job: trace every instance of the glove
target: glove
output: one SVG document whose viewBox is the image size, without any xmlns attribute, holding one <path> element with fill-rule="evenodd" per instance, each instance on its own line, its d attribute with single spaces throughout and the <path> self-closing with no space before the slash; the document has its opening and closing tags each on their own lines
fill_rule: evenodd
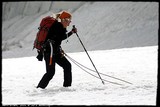
<svg viewBox="0 0 160 107">
<path fill-rule="evenodd" d="M 36 58 L 40 61 L 44 60 L 43 59 L 43 55 L 42 51 L 38 51 L 37 50 L 38 54 Z"/>
<path fill-rule="evenodd" d="M 75 28 L 72 28 L 72 33 L 77 33 L 77 28 L 73 27 Z"/>
<path fill-rule="evenodd" d="M 64 57 L 65 54 L 63 50 L 61 50 L 61 58 Z"/>
</svg>

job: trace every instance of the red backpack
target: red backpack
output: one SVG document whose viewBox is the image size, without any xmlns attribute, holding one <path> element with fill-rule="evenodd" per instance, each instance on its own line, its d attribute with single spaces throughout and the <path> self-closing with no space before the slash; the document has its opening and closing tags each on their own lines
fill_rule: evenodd
<svg viewBox="0 0 160 107">
<path fill-rule="evenodd" d="M 43 18 L 40 23 L 40 27 L 38 28 L 39 30 L 37 33 L 35 40 L 34 39 L 33 50 L 35 48 L 39 50 L 42 50 L 43 48 L 44 43 L 48 33 L 49 29 L 53 23 L 54 23 L 56 19 L 50 16 L 46 16 L 48 17 Z"/>
</svg>

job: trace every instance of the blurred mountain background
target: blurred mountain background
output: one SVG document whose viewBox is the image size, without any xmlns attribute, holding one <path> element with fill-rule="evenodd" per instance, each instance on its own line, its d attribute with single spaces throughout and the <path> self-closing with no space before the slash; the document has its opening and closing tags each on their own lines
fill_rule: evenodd
<svg viewBox="0 0 160 107">
<path fill-rule="evenodd" d="M 58 1 L 39 1 L 27 2 L 2 2 L 2 58 L 10 58 L 30 56 L 37 56 L 36 50 L 32 50 L 33 46 L 33 42 L 35 38 L 38 31 L 38 27 L 40 22 L 43 17 L 57 13 L 63 10 L 71 12 L 73 17 L 72 19 L 71 26 L 67 27 L 69 32 L 72 28 L 72 24 L 76 26 L 78 30 L 78 34 L 85 46 L 88 51 L 103 50 L 138 47 L 151 46 L 158 45 L 159 17 L 159 11 L 158 13 L 159 6 L 159 2 L 94 2 Z M 68 39 L 69 42 L 66 40 L 62 42 L 62 47 L 65 52 L 77 52 L 84 51 L 78 39 L 75 34 Z"/>
</svg>

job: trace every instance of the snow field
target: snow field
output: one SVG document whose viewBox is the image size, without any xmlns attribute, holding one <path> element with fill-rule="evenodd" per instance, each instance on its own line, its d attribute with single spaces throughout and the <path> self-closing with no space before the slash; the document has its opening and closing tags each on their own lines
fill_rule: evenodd
<svg viewBox="0 0 160 107">
<path fill-rule="evenodd" d="M 40 62 L 34 57 L 13 58 L 9 59 L 3 59 L 2 62 L 3 63 L 2 68 L 2 104 L 5 105 L 30 104 L 43 105 L 156 105 L 157 79 L 157 53 L 158 49 L 156 45 L 151 47 L 145 47 L 131 48 L 111 50 L 101 51 L 89 51 L 90 57 L 91 57 L 99 72 L 133 83 L 132 85 L 101 75 L 102 78 L 119 83 L 124 84 L 121 86 L 106 82 L 103 86 L 101 80 L 94 77 L 88 74 L 82 70 L 70 61 L 72 64 L 72 70 L 73 80 L 72 87 L 68 88 L 62 87 L 63 81 L 63 69 L 56 65 L 56 72 L 53 78 L 50 82 L 46 89 L 42 90 L 36 89 L 37 84 L 45 72 L 45 66 L 44 61 Z M 80 63 L 92 69 L 93 69 L 92 65 L 87 56 L 83 51 L 78 53 L 66 53 L 71 57 Z M 96 76 L 98 74 L 88 71 Z"/>
</svg>

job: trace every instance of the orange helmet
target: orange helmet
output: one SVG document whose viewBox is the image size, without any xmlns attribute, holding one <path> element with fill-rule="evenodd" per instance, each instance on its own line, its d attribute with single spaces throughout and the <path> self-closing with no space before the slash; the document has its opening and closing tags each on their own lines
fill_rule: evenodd
<svg viewBox="0 0 160 107">
<path fill-rule="evenodd" d="M 62 11 L 60 14 L 59 18 L 61 19 L 70 18 L 72 17 L 70 13 L 65 11 Z"/>
</svg>

